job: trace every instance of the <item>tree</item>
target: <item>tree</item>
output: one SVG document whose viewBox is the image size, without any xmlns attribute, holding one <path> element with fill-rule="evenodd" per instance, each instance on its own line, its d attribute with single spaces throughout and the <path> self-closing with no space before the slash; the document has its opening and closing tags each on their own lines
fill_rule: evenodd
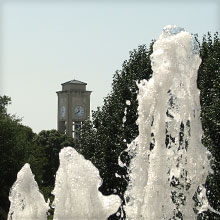
<svg viewBox="0 0 220 220">
<path fill-rule="evenodd" d="M 145 45 L 139 46 L 137 50 L 130 51 L 130 58 L 123 63 L 121 72 L 117 70 L 113 78 L 112 91 L 104 100 L 104 105 L 92 114 L 92 121 L 88 121 L 83 125 L 80 141 L 80 146 L 78 151 L 83 154 L 85 158 L 91 160 L 95 166 L 99 169 L 103 182 L 102 186 L 100 187 L 100 191 L 104 194 L 118 194 L 123 200 L 123 195 L 126 188 L 128 179 L 126 175 L 127 173 L 126 167 L 120 167 L 118 164 L 118 159 L 120 155 L 123 162 L 128 163 L 129 159 L 127 154 L 122 152 L 126 149 L 128 144 L 138 136 L 138 127 L 136 123 L 137 117 L 137 109 L 138 105 L 137 100 L 137 96 L 138 88 L 136 83 L 142 79 L 149 79 L 152 74 L 150 58 L 153 42 L 148 50 Z"/>
<path fill-rule="evenodd" d="M 33 172 L 36 176 L 38 181 L 38 185 L 43 192 L 46 199 L 49 197 L 51 192 L 54 187 L 56 171 L 58 170 L 59 164 L 59 153 L 62 148 L 68 146 L 75 146 L 74 139 L 69 136 L 65 134 L 62 134 L 56 130 L 52 129 L 53 130 L 42 130 L 39 134 L 35 136 L 33 140 L 34 146 L 32 151 L 29 157 L 28 161 L 31 165 Z M 44 158 L 43 160 L 42 162 L 42 158 Z"/>
<path fill-rule="evenodd" d="M 7 114 L 7 104 L 8 106 L 11 102 L 11 98 L 7 96 L 0 96 L 0 112 L 1 116 L 6 116 Z"/>
<path fill-rule="evenodd" d="M 203 138 L 203 143 L 208 149 L 211 153 L 213 157 L 212 164 L 213 174 L 209 175 L 209 176 L 206 182 L 206 187 L 207 189 L 209 202 L 212 207 L 220 212 L 220 40 L 217 33 L 215 33 L 213 38 L 209 32 L 208 35 L 203 37 L 202 45 L 201 43 L 200 48 L 200 54 L 202 61 L 198 73 L 198 87 L 201 91 L 200 95 L 201 107 L 201 120 L 204 133 Z M 199 216 L 204 219 L 211 219 L 215 220 L 219 219 L 219 216 L 215 214 L 208 211 Z"/>
<path fill-rule="evenodd" d="M 0 213 L 7 212 L 9 207 L 9 202 L 8 197 L 10 189 L 16 179 L 17 173 L 21 168 L 24 165 L 28 150 L 31 146 L 31 142 L 34 135 L 32 129 L 28 127 L 21 124 L 21 120 L 12 115 L 7 113 L 7 105 L 10 104 L 11 100 L 8 96 L 0 96 L 0 159 L 1 157 L 0 164 L 0 170 L 1 168 L 0 177 L 0 208 L 5 211 L 0 211 Z"/>
<path fill-rule="evenodd" d="M 34 137 L 33 142 L 34 144 L 32 150 L 29 155 L 28 162 L 30 163 L 32 171 L 35 175 L 35 178 L 38 183 L 39 188 L 42 192 L 46 201 L 50 198 L 50 206 L 53 202 L 54 197 L 51 193 L 54 188 L 55 182 L 55 178 L 59 165 L 59 153 L 62 148 L 68 146 L 75 147 L 75 142 L 73 138 L 65 134 L 62 134 L 56 130 L 52 129 L 53 130 L 42 130 L 39 134 Z M 53 215 L 53 210 L 52 205 L 49 212 L 49 220 Z"/>
</svg>

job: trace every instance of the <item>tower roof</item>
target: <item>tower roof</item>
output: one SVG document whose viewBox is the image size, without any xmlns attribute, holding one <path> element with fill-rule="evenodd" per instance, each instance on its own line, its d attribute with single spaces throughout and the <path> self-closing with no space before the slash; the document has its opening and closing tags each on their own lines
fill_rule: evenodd
<svg viewBox="0 0 220 220">
<path fill-rule="evenodd" d="M 86 85 L 88 84 L 81 81 L 75 80 L 76 79 L 72 80 L 71 80 L 61 84 L 61 85 L 68 84 L 75 84 L 82 85 Z"/>
</svg>

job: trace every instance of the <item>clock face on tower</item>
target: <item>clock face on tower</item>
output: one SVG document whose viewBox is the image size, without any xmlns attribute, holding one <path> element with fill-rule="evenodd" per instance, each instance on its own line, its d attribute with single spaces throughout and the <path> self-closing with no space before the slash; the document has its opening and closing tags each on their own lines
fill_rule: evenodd
<svg viewBox="0 0 220 220">
<path fill-rule="evenodd" d="M 84 115 L 85 111 L 83 106 L 77 105 L 79 106 L 76 106 L 74 110 L 74 114 L 78 117 L 82 117 Z"/>
<path fill-rule="evenodd" d="M 65 106 L 61 106 L 60 113 L 61 118 L 64 119 L 65 117 L 66 110 Z"/>
</svg>

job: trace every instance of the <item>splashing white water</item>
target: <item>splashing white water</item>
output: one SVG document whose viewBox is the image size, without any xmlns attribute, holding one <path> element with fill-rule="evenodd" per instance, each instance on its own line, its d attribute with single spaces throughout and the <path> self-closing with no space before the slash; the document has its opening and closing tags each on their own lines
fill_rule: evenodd
<svg viewBox="0 0 220 220">
<path fill-rule="evenodd" d="M 45 201 L 42 194 L 39 191 L 38 186 L 31 171 L 30 166 L 29 164 L 25 164 L 22 169 L 18 172 L 16 181 L 12 187 L 10 194 L 9 199 L 11 203 L 9 212 L 8 216 L 8 220 L 46 220 L 47 218 L 47 212 L 49 207 L 47 203 Z"/>
<path fill-rule="evenodd" d="M 130 181 L 126 194 L 125 192 L 127 203 L 125 208 L 128 219 L 146 220 L 165 219 L 196 219 L 196 214 L 194 210 L 195 204 L 193 198 L 199 186 L 202 187 L 208 174 L 211 170 L 208 158 L 210 154 L 201 143 L 202 129 L 200 119 L 200 110 L 199 91 L 197 88 L 197 71 L 201 61 L 198 51 L 198 46 L 191 35 L 182 29 L 175 26 L 167 26 L 153 47 L 153 53 L 151 57 L 153 73 L 153 77 L 148 81 L 144 80 L 138 85 L 139 89 L 138 102 L 139 102 L 138 113 L 139 136 L 130 146 L 130 153 L 135 155 L 130 164 Z M 203 210 L 207 210 L 209 207 L 207 199 L 203 199 Z"/>
<path fill-rule="evenodd" d="M 86 220 L 102 220 L 107 219 L 107 217 L 116 212 L 120 205 L 121 201 L 119 197 L 115 195 L 107 196 L 103 196 L 98 190 L 101 183 L 101 179 L 98 171 L 90 161 L 84 159 L 84 157 L 76 152 L 72 147 L 68 147 L 63 149 L 62 149 L 59 155 L 60 159 L 60 165 L 56 177 L 55 188 L 53 192 L 55 196 L 55 207 L 54 220 L 61 220 L 66 219 L 77 220 L 81 219 Z"/>
</svg>

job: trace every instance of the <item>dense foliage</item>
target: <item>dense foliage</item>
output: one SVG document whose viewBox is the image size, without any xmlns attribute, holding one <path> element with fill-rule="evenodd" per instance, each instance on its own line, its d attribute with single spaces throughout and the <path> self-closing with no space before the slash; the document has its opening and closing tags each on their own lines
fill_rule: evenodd
<svg viewBox="0 0 220 220">
<path fill-rule="evenodd" d="M 0 216 L 6 213 L 9 205 L 8 196 L 10 188 L 14 182 L 16 178 L 17 173 L 21 168 L 23 166 L 24 162 L 27 157 L 27 152 L 31 145 L 31 141 L 34 135 L 32 131 L 29 127 L 23 126 L 20 122 L 15 116 L 7 114 L 7 110 L 6 108 L 9 103 L 10 105 L 10 98 L 6 96 L 2 96 L 0 99 L 0 159 L 1 157 L 0 164 L 0 208 L 1 206 Z"/>
<path fill-rule="evenodd" d="M 93 162 L 99 168 L 103 181 L 103 185 L 99 189 L 104 193 L 117 193 L 123 200 L 123 194 L 127 185 L 126 168 L 122 169 L 118 164 L 119 155 L 123 162 L 128 164 L 130 159 L 123 150 L 127 149 L 127 145 L 138 135 L 138 128 L 136 124 L 137 114 L 137 102 L 136 98 L 138 91 L 136 82 L 142 79 L 149 79 L 152 74 L 150 59 L 150 55 L 152 52 L 153 41 L 148 50 L 145 45 L 139 46 L 138 50 L 131 51 L 129 60 L 124 62 L 122 66 L 122 70 L 116 72 L 113 78 L 112 89 L 111 93 L 104 99 L 104 105 L 92 114 L 92 121 L 88 121 L 84 126 L 82 130 L 80 151 L 85 157 Z M 201 91 L 201 104 L 202 110 L 201 115 L 204 132 L 203 141 L 204 145 L 210 150 L 213 156 L 213 167 L 214 173 L 209 176 L 206 184 L 208 191 L 208 196 L 210 203 L 215 209 L 220 211 L 220 132 L 220 47 L 218 34 L 214 34 L 214 40 L 208 32 L 208 37 L 204 36 L 202 43 L 200 45 L 200 55 L 203 60 L 198 72 L 198 87 Z M 219 219 L 218 215 L 208 212 L 206 212 L 199 216 L 208 219 Z M 130 105 L 126 105 L 126 100 L 130 100 Z M 195 36 L 197 42 L 199 37 Z M 121 218 L 114 216 L 114 219 Z"/>
<path fill-rule="evenodd" d="M 73 139 L 65 134 L 62 134 L 56 130 L 42 130 L 39 134 L 34 137 L 33 141 L 36 147 L 34 149 L 34 153 L 30 154 L 28 162 L 32 165 L 36 164 L 37 168 L 36 169 L 33 165 L 33 173 L 37 172 L 41 169 L 38 169 L 38 166 L 42 166 L 40 175 L 38 176 L 39 184 L 40 187 L 43 192 L 46 199 L 50 196 L 50 194 L 54 187 L 55 179 L 56 172 L 59 166 L 59 153 L 62 148 L 68 146 L 72 146 L 72 148 L 75 144 Z"/>
<path fill-rule="evenodd" d="M 130 53 L 130 59 L 124 62 L 121 71 L 117 71 L 113 78 L 112 91 L 104 100 L 104 104 L 103 107 L 94 112 L 92 116 L 93 120 L 85 123 L 82 130 L 80 151 L 86 158 L 91 160 L 99 169 L 104 180 L 109 179 L 103 184 L 108 184 L 110 180 L 112 183 L 110 187 L 106 186 L 106 190 L 110 190 L 112 192 L 121 192 L 120 181 L 114 174 L 113 170 L 119 174 L 119 175 L 124 172 L 118 165 L 118 158 L 122 151 L 126 149 L 128 143 L 129 143 L 138 135 L 138 128 L 136 124 L 137 116 L 137 88 L 136 81 L 142 79 L 149 79 L 152 73 L 150 61 L 150 55 L 153 48 L 147 49 L 144 45 Z"/>
<path fill-rule="evenodd" d="M 198 87 L 201 92 L 200 96 L 201 108 L 201 119 L 204 133 L 203 138 L 203 144 L 206 146 L 213 156 L 213 162 L 212 164 L 213 174 L 209 175 L 208 179 L 206 182 L 206 187 L 208 191 L 208 198 L 211 206 L 216 210 L 220 211 L 220 40 L 217 32 L 213 38 L 209 32 L 208 35 L 204 37 L 201 45 L 200 46 L 200 55 L 202 59 L 198 74 Z M 216 220 L 220 218 L 217 214 L 212 213 L 208 211 L 204 213 L 200 216 L 204 219 L 209 219 Z"/>
<path fill-rule="evenodd" d="M 138 90 L 136 82 L 142 79 L 149 79 L 152 74 L 150 58 L 150 53 L 151 55 L 153 41 L 148 50 L 145 45 L 140 46 L 137 50 L 130 52 L 130 58 L 123 63 L 121 71 L 117 71 L 113 77 L 112 92 L 105 98 L 103 107 L 94 112 L 93 111 L 92 120 L 85 123 L 82 130 L 81 141 L 79 152 L 83 154 L 88 159 L 92 161 L 99 170 L 100 174 L 103 179 L 103 183 L 99 190 L 104 194 L 118 194 L 123 199 L 123 195 L 126 188 L 128 179 L 126 167 L 119 166 L 118 161 L 120 155 L 122 162 L 128 164 L 129 160 L 128 155 L 124 151 L 129 143 L 137 137 L 138 133 L 138 127 L 136 123 L 137 117 L 137 110 L 138 104 L 136 99 Z M 120 218 L 120 216 L 114 216 L 114 218 Z"/>
</svg>

